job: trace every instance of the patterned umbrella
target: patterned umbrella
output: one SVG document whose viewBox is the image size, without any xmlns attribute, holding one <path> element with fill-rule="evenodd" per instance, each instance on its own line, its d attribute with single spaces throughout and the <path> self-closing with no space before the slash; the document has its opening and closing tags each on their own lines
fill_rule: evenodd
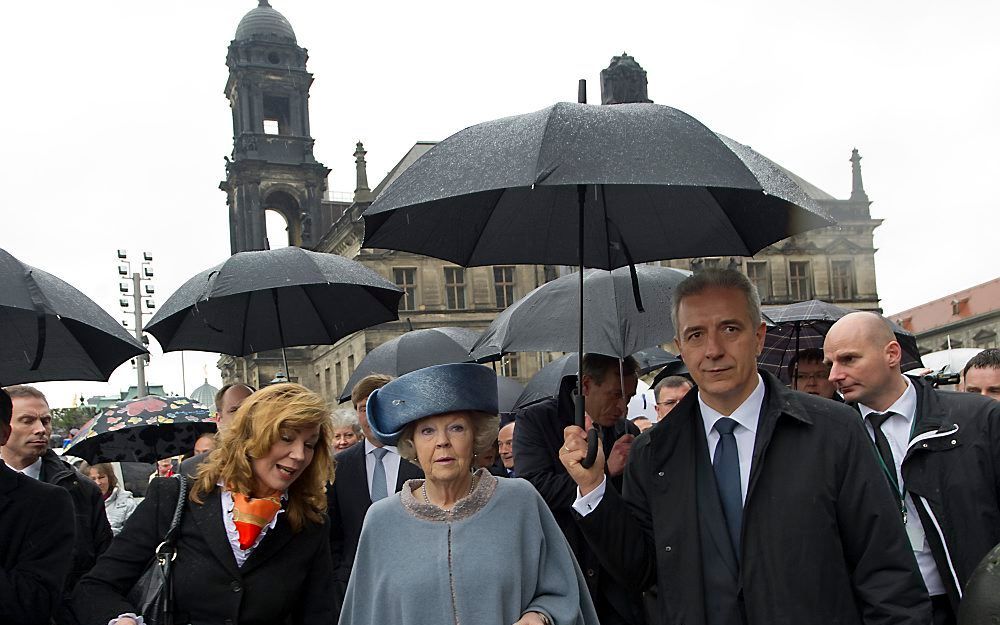
<svg viewBox="0 0 1000 625">
<path fill-rule="evenodd" d="M 176 456 L 192 451 L 196 440 L 201 434 L 215 432 L 216 426 L 208 407 L 184 397 L 145 396 L 141 398 L 122 401 L 106 409 L 87 422 L 66 449 L 64 453 L 81 458 L 92 464 L 102 462 L 141 462 L 152 463 L 159 459 Z"/>
</svg>

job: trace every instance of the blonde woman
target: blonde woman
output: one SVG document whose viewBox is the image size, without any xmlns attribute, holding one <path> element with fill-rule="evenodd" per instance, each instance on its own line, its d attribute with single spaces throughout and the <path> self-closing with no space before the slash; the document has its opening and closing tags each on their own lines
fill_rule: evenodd
<svg viewBox="0 0 1000 625">
<path fill-rule="evenodd" d="M 328 409 L 321 397 L 297 384 L 276 384 L 255 393 L 242 404 L 229 428 L 220 433 L 219 445 L 200 466 L 183 513 L 173 571 L 175 623 L 239 623 L 243 625 L 282 623 L 326 623 L 335 620 L 330 589 L 332 570 L 325 507 L 325 484 L 333 479 L 332 434 Z M 79 584 L 74 595 L 74 610 L 83 625 L 135 625 L 143 622 L 126 598 L 168 530 L 179 492 L 178 479 L 156 479 L 123 532 Z"/>
</svg>

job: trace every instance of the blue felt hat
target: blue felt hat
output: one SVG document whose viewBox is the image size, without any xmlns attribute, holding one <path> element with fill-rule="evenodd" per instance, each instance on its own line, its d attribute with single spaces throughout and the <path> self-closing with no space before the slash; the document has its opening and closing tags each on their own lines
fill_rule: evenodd
<svg viewBox="0 0 1000 625">
<path fill-rule="evenodd" d="M 457 411 L 477 411 L 495 415 L 498 411 L 498 400 L 496 374 L 490 369 L 479 364 L 461 363 L 430 366 L 401 376 L 372 392 L 367 401 L 367 418 L 372 431 L 383 444 L 396 445 L 402 431 L 406 425 L 422 418 Z"/>
</svg>

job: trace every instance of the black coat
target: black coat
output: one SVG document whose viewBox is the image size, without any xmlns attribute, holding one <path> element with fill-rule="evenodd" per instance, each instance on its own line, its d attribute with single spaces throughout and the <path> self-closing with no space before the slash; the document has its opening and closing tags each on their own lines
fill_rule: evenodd
<svg viewBox="0 0 1000 625">
<path fill-rule="evenodd" d="M 775 377 L 762 372 L 767 392 L 759 421 L 743 520 L 741 561 L 729 563 L 747 625 L 930 623 L 930 606 L 896 506 L 857 414 L 846 406 L 785 388 Z M 659 623 L 706 624 L 706 603 L 702 544 L 730 544 L 724 525 L 700 525 L 697 480 L 706 478 L 714 484 L 696 388 L 671 411 L 669 421 L 649 429 L 634 444 L 626 471 L 622 496 L 629 506 L 624 509 L 615 490 L 609 488 L 599 506 L 578 523 L 592 544 L 599 545 L 602 556 L 614 574 L 630 585 L 644 587 L 656 581 L 659 593 Z"/>
<path fill-rule="evenodd" d="M 7 625 L 48 625 L 56 609 L 62 602 L 65 579 L 71 564 L 75 530 L 73 525 L 63 521 L 73 515 L 73 505 L 70 495 L 63 489 L 46 484 L 15 472 L 0 461 L 0 623 Z"/>
<path fill-rule="evenodd" d="M 61 625 L 75 625 L 69 609 L 69 598 L 78 580 L 93 567 L 97 559 L 111 544 L 113 534 L 106 515 L 103 496 L 98 486 L 87 477 L 83 475 L 51 450 L 42 455 L 40 481 L 60 487 L 69 492 L 73 501 L 75 524 L 75 539 L 73 545 L 72 565 L 66 578 L 64 606 L 58 611 L 55 621 Z"/>
<path fill-rule="evenodd" d="M 917 408 L 913 436 L 902 464 L 903 483 L 914 501 L 941 577 L 956 610 L 962 589 L 980 561 L 1000 540 L 1000 402 L 974 394 L 938 391 L 925 381 L 912 380 L 917 392 Z"/>
<path fill-rule="evenodd" d="M 285 514 L 280 514 L 273 529 L 269 530 L 241 568 L 237 566 L 223 523 L 220 491 L 216 488 L 200 505 L 188 500 L 182 518 L 173 571 L 176 623 L 261 625 L 335 623 L 331 592 L 331 568 L 326 520 L 321 524 L 307 523 L 298 534 L 293 533 Z M 146 499 L 140 504 L 110 548 L 78 585 L 73 598 L 73 608 L 82 625 L 106 625 L 111 619 L 136 609 L 124 598 L 142 573 L 170 525 L 179 492 L 179 480 L 159 477 L 151 483 Z"/>
<path fill-rule="evenodd" d="M 527 406 L 517 411 L 513 443 L 517 476 L 530 482 L 542 496 L 567 539 L 584 573 L 602 624 L 614 617 L 608 617 L 608 602 L 616 613 L 631 623 L 644 622 L 641 594 L 647 586 L 626 586 L 619 583 L 606 571 L 578 528 L 572 506 L 576 498 L 577 486 L 557 457 L 564 440 L 563 429 L 574 423 L 574 406 L 571 393 L 576 378 L 567 378 L 562 385 L 559 397 L 547 399 Z M 611 438 L 616 439 L 628 432 L 639 436 L 639 429 L 629 421 L 621 420 Z M 616 488 L 621 488 L 621 476 L 609 479 L 609 484 Z"/>
<path fill-rule="evenodd" d="M 334 482 L 327 488 L 328 512 L 330 519 L 330 542 L 334 571 L 334 591 L 337 614 L 342 606 L 357 550 L 363 522 L 371 503 L 366 467 L 364 439 L 336 455 L 336 476 Z M 412 463 L 401 458 L 394 492 L 398 492 L 406 480 L 424 478 L 422 470 Z"/>
</svg>

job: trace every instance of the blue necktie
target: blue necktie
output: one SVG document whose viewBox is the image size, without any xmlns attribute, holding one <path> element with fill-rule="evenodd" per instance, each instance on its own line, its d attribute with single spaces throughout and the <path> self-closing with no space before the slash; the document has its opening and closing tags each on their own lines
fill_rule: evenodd
<svg viewBox="0 0 1000 625">
<path fill-rule="evenodd" d="M 743 506 L 742 498 L 739 453 L 733 430 L 737 426 L 737 422 L 730 418 L 723 417 L 717 420 L 713 428 L 721 435 L 715 450 L 713 465 L 717 486 L 731 539 L 738 559 L 740 552 L 740 542 Z"/>
<path fill-rule="evenodd" d="M 383 459 L 388 452 L 386 448 L 375 448 L 373 452 L 375 459 L 371 489 L 371 499 L 372 503 L 388 497 L 387 489 L 386 474 Z"/>
</svg>

